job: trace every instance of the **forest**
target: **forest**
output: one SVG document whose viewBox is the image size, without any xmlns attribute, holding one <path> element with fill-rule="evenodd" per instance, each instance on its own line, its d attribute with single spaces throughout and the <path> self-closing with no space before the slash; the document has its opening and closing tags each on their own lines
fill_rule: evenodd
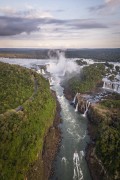
<svg viewBox="0 0 120 180">
<path fill-rule="evenodd" d="M 120 153 L 119 149 L 120 145 L 120 110 L 119 112 L 120 104 L 120 95 L 116 93 L 108 93 L 108 95 L 104 97 L 105 98 L 101 101 L 90 106 L 90 108 L 88 112 L 88 118 L 90 122 L 92 128 L 92 132 L 94 135 L 94 137 L 92 141 L 94 142 L 95 149 L 94 151 L 99 160 L 102 162 L 102 166 L 103 166 L 106 173 L 106 178 L 112 180 L 118 180 L 120 177 L 120 160 L 119 162 L 120 157 Z M 66 92 L 70 92 L 70 94 L 74 97 L 77 92 L 81 94 L 94 94 L 94 96 L 97 91 L 98 93 L 97 89 L 102 87 L 103 85 L 102 79 L 105 75 L 105 74 L 110 72 L 113 67 L 112 65 L 108 64 L 99 63 L 97 64 L 92 64 L 88 66 L 83 67 L 82 71 L 80 73 L 73 77 L 63 83 L 63 85 L 66 90 Z M 113 70 L 113 73 L 116 74 L 116 71 Z M 107 65 L 108 69 L 105 68 L 105 65 Z M 80 63 L 76 63 L 81 65 L 81 61 Z M 119 71 L 119 68 L 115 69 Z"/>
<path fill-rule="evenodd" d="M 79 58 L 92 59 L 96 61 L 100 61 L 115 62 L 119 62 L 120 60 L 120 48 L 112 49 L 104 49 L 100 48 L 102 49 L 71 49 L 59 50 L 64 52 L 66 58 Z M 11 58 L 22 58 L 45 59 L 49 59 L 49 52 L 52 52 L 52 56 L 55 55 L 53 56 L 57 57 L 56 50 L 44 49 L 35 49 L 13 48 L 0 48 L 0 57 Z"/>
<path fill-rule="evenodd" d="M 44 138 L 50 126 L 52 126 L 55 114 L 56 108 L 56 102 L 51 93 L 49 86 L 49 82 L 40 75 L 38 75 L 35 71 L 24 68 L 19 66 L 6 64 L 7 63 L 0 63 L 0 97 L 1 101 L 0 108 L 0 143 L 1 141 L 0 150 L 0 180 L 14 180 L 16 179 L 21 180 L 25 178 L 25 175 L 29 168 L 30 164 L 34 162 L 38 157 L 38 153 L 42 155 L 43 144 Z"/>
</svg>

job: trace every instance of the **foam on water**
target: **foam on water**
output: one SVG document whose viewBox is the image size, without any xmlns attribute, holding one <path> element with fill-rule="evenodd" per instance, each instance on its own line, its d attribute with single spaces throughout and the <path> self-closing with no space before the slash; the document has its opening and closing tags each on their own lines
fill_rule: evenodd
<svg viewBox="0 0 120 180">
<path fill-rule="evenodd" d="M 83 180 L 83 175 L 82 170 L 80 166 L 80 159 L 78 154 L 76 150 L 73 155 L 73 160 L 74 168 L 74 172 L 73 179 L 78 180 L 76 179 L 80 180 Z"/>
<path fill-rule="evenodd" d="M 85 161 L 84 158 L 82 160 L 83 155 L 82 153 L 78 153 L 76 152 L 84 151 L 86 144 L 87 139 L 83 140 L 84 136 L 86 132 L 86 125 L 85 118 L 83 121 L 83 118 L 77 113 L 75 113 L 74 108 L 70 106 L 69 102 L 65 98 L 63 93 L 63 89 L 60 85 L 61 79 L 61 75 L 64 76 L 65 72 L 70 71 L 70 72 L 77 71 L 78 66 L 74 64 L 76 63 L 74 62 L 68 62 L 63 55 L 60 55 L 59 61 L 55 60 L 53 61 L 49 61 L 49 65 L 47 67 L 47 71 L 50 72 L 51 76 L 50 80 L 51 86 L 52 84 L 51 89 L 55 90 L 62 109 L 61 114 L 63 121 L 62 126 L 61 124 L 62 130 L 62 135 L 63 137 L 61 145 L 60 151 L 58 154 L 58 158 L 56 162 L 57 163 L 55 171 L 56 172 L 56 176 L 54 174 L 53 180 L 57 176 L 60 177 L 57 179 L 64 180 L 73 180 L 71 179 L 78 180 L 83 180 L 83 176 L 87 176 L 87 179 L 90 180 L 89 172 Z M 31 67 L 33 63 L 40 64 L 40 60 L 39 63 L 36 59 L 36 61 L 30 60 L 29 63 L 25 62 L 21 65 L 28 67 Z M 22 63 L 17 59 L 15 63 L 17 64 Z M 82 165 L 83 167 L 84 166 L 85 170 L 84 174 L 83 172 Z M 46 63 L 45 59 L 44 61 L 44 65 Z"/>
</svg>

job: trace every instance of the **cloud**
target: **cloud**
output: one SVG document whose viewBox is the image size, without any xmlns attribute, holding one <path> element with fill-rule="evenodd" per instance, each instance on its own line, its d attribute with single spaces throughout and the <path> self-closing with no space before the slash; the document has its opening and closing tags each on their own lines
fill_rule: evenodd
<svg viewBox="0 0 120 180">
<path fill-rule="evenodd" d="M 7 15 L 11 15 L 16 13 L 16 10 L 14 8 L 10 7 L 6 6 L 8 7 L 0 7 L 0 14 L 2 14 L 3 16 L 3 14 Z"/>
<path fill-rule="evenodd" d="M 96 22 L 96 20 L 92 19 L 78 19 L 76 20 L 71 20 L 67 22 L 67 25 L 71 27 L 73 29 L 77 29 L 75 30 L 79 29 L 77 30 L 82 29 L 97 29 L 101 28 L 99 29 L 104 28 L 109 28 L 107 26 L 101 23 Z"/>
<path fill-rule="evenodd" d="M 0 16 L 0 36 L 10 36 L 19 34 L 23 33 L 27 33 L 28 34 L 35 31 L 39 31 L 40 29 L 38 25 L 39 25 L 39 22 L 37 21 L 33 21 L 33 19 L 29 19 L 16 17 L 6 17 L 2 16 L 1 18 Z"/>
<path fill-rule="evenodd" d="M 19 17 L 24 18 L 22 17 L 31 18 L 45 18 L 45 17 L 49 18 L 53 18 L 53 17 L 50 11 L 46 10 L 47 11 L 43 11 L 38 8 L 39 9 L 36 9 L 30 6 L 29 6 L 23 11 L 24 10 L 20 11 L 22 10 L 17 11 L 17 10 L 11 7 L 0 7 L 0 15 L 3 16 L 17 17 L 15 16 Z"/>
<path fill-rule="evenodd" d="M 103 28 L 107 28 L 107 26 L 101 23 L 96 22 L 95 20 L 83 19 L 73 19 L 63 20 L 59 19 L 45 18 L 33 18 L 11 17 L 1 16 L 0 19 L 0 36 L 10 36 L 19 34 L 23 33 L 27 33 L 28 34 L 33 32 L 40 31 L 42 26 L 48 25 L 46 26 L 54 25 L 54 27 L 56 27 L 60 26 L 63 28 L 74 29 L 78 30 L 83 29 L 93 29 L 98 28 L 96 29 Z"/>
<path fill-rule="evenodd" d="M 51 10 L 41 11 L 37 10 L 31 7 L 28 7 L 26 10 L 22 11 L 18 11 L 18 12 L 14 9 L 10 7 L 0 8 L 0 9 L 0 36 L 12 36 L 20 34 L 25 33 L 29 34 L 35 32 L 40 31 L 40 32 L 44 30 L 43 26 L 47 26 L 48 29 L 54 26 L 54 30 L 56 28 L 60 28 L 63 30 L 61 31 L 68 29 L 66 30 L 71 30 L 76 29 L 74 30 L 91 29 L 96 29 L 107 28 L 107 26 L 101 23 L 98 23 L 96 20 L 92 19 L 55 19 L 49 11 Z M 58 9 L 54 11 L 62 12 L 62 9 Z"/>
<path fill-rule="evenodd" d="M 91 6 L 89 9 L 90 12 L 98 12 L 96 13 L 104 15 L 107 14 L 113 14 L 118 12 L 120 7 L 120 0 L 104 0 L 106 1 L 102 4 L 95 6 Z"/>
<path fill-rule="evenodd" d="M 120 35 L 120 32 L 113 32 L 115 33 L 111 33 L 113 34 Z"/>
</svg>

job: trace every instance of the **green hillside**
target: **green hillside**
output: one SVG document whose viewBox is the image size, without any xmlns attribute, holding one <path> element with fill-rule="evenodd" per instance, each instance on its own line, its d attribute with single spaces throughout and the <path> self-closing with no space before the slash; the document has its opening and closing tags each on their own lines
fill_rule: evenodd
<svg viewBox="0 0 120 180">
<path fill-rule="evenodd" d="M 67 84 L 66 81 L 63 85 L 64 87 L 69 89 L 71 92 L 71 93 L 75 95 L 78 92 L 82 93 L 86 93 L 91 91 L 96 88 L 97 84 L 99 84 L 100 83 L 102 78 L 105 73 L 105 68 L 104 64 L 98 63 L 100 64 L 92 64 L 88 66 L 86 66 L 82 69 L 80 74 L 77 76 L 75 76 L 71 78 L 67 81 Z"/>
<path fill-rule="evenodd" d="M 20 180 L 24 179 L 26 173 L 29 168 L 30 163 L 34 162 L 37 158 L 38 151 L 42 153 L 43 143 L 44 137 L 48 129 L 52 124 L 54 119 L 56 108 L 56 103 L 54 98 L 52 97 L 48 81 L 44 79 L 44 78 L 33 71 L 19 66 L 6 64 L 4 63 L 0 63 L 0 145 L 0 180 L 13 180 L 15 179 Z"/>
</svg>

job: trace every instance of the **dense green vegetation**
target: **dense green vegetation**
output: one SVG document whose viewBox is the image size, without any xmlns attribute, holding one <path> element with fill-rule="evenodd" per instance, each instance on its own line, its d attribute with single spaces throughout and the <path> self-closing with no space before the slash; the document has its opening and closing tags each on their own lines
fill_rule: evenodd
<svg viewBox="0 0 120 180">
<path fill-rule="evenodd" d="M 120 106 L 120 100 L 116 100 L 110 99 L 112 100 L 105 100 L 101 102 L 102 105 L 108 108 L 118 108 L 119 110 Z"/>
<path fill-rule="evenodd" d="M 48 55 L 48 50 L 46 49 L 30 49 L 26 48 L 28 49 L 20 48 L 0 48 L 0 57 L 11 58 L 21 58 L 36 59 L 45 59 L 49 58 Z"/>
<path fill-rule="evenodd" d="M 34 88 L 33 85 L 34 81 L 30 78 L 32 77 L 30 73 L 31 73 L 31 71 L 26 69 L 27 68 L 19 68 L 19 66 L 11 66 L 8 64 L 7 64 L 0 62 L 0 113 L 2 113 L 6 111 L 7 109 L 11 109 L 15 108 L 20 105 L 31 96 L 32 96 Z"/>
<path fill-rule="evenodd" d="M 74 77 L 70 79 L 69 80 L 67 84 L 67 85 L 74 95 L 77 91 L 78 92 L 82 93 L 89 92 L 95 88 L 97 84 L 101 82 L 102 77 L 105 73 L 105 68 L 104 64 L 92 64 L 92 65 L 84 67 L 82 71 L 79 76 Z"/>
<path fill-rule="evenodd" d="M 116 180 L 120 179 L 120 160 L 119 162 L 120 156 L 120 150 L 119 152 L 120 144 L 120 113 L 119 109 L 120 105 L 120 95 L 118 95 L 114 93 L 114 94 L 108 96 L 107 99 L 106 99 L 102 101 L 91 110 L 92 113 L 94 113 L 94 115 L 92 115 L 93 122 L 96 127 L 96 149 L 95 147 L 97 156 L 101 161 L 103 165 L 105 170 L 108 177 L 107 179 L 113 180 L 117 179 Z M 100 123 L 95 123 L 98 122 Z"/>
<path fill-rule="evenodd" d="M 109 114 L 107 114 L 105 119 L 99 124 L 98 131 L 97 139 L 96 144 L 96 151 L 97 155 L 101 160 L 108 174 L 111 178 L 112 179 L 119 179 L 120 177 L 120 160 L 119 162 L 120 156 L 120 150 L 119 152 L 120 145 L 120 114 L 119 110 L 120 104 L 120 99 L 116 100 L 106 100 L 101 103 L 102 104 L 102 108 L 107 108 L 108 111 L 109 109 Z"/>
<path fill-rule="evenodd" d="M 71 58 L 79 58 L 94 59 L 95 61 L 99 61 L 99 62 L 103 61 L 114 62 L 119 62 L 120 60 L 120 48 L 115 48 L 117 49 L 68 49 L 65 54 L 66 54 L 66 57 Z"/>
<path fill-rule="evenodd" d="M 78 65 L 83 66 L 83 65 L 87 65 L 87 62 L 81 59 L 79 59 L 75 61 Z"/>
<path fill-rule="evenodd" d="M 0 117 L 0 143 L 1 141 L 0 150 L 0 180 L 20 180 L 24 179 L 26 173 L 29 168 L 29 165 L 37 159 L 37 154 L 42 153 L 44 137 L 49 127 L 52 125 L 56 109 L 55 99 L 52 97 L 48 81 L 41 76 L 30 70 L 18 66 L 1 63 L 0 66 L 2 67 L 0 73 L 2 74 L 1 79 L 2 84 L 6 84 L 3 86 L 8 88 L 4 89 L 5 94 L 9 95 L 11 86 L 12 88 L 12 93 L 9 99 L 4 101 L 4 92 L 2 98 L 2 92 L 0 97 L 2 101 L 2 104 L 7 104 L 7 109 L 5 105 L 1 112 Z M 16 105 L 22 105 L 23 109 L 22 111 L 15 111 Z M 13 103 L 16 101 L 16 95 L 17 97 L 17 102 Z M 15 97 L 14 101 L 11 99 Z M 13 104 L 11 107 L 11 100 Z M 5 74 L 5 77 L 2 75 Z M 8 87 L 9 83 L 9 89 Z M 18 91 L 18 93 L 15 92 Z"/>
<path fill-rule="evenodd" d="M 90 59 L 90 58 L 100 62 L 102 61 L 115 62 L 119 62 L 120 60 L 120 48 L 115 48 L 117 49 L 69 49 L 65 50 L 65 56 L 68 58 L 83 58 Z M 44 59 L 48 59 L 49 57 L 49 49 L 35 49 L 13 48 L 0 48 L 0 57 L 19 58 L 27 58 Z M 57 57 L 57 53 L 53 50 L 51 53 L 52 56 Z"/>
<path fill-rule="evenodd" d="M 96 151 L 97 154 L 99 158 L 102 162 L 105 168 L 106 169 L 108 174 L 111 178 L 112 179 L 119 179 L 120 177 L 120 171 L 119 173 L 120 167 L 120 160 L 119 162 L 120 156 L 120 150 L 119 152 L 120 144 L 120 126 L 116 128 L 113 127 L 102 123 L 101 129 L 100 127 L 99 130 L 99 136 L 97 140 Z"/>
<path fill-rule="evenodd" d="M 98 159 L 101 160 L 103 166 L 106 172 L 106 179 L 115 180 L 116 180 L 120 179 L 120 160 L 119 162 L 120 156 L 120 150 L 119 152 L 120 144 L 120 110 L 119 112 L 120 104 L 120 95 L 115 93 L 111 94 L 109 94 L 105 99 L 98 104 L 98 103 L 92 106 L 91 107 L 89 111 L 89 116 L 93 124 L 94 134 L 95 134 L 93 139 L 95 142 L 95 156 L 97 155 Z M 65 88 L 67 88 L 70 93 L 75 95 L 76 92 L 84 93 L 93 92 L 97 85 L 98 86 L 101 81 L 103 76 L 105 75 L 108 70 L 113 69 L 113 65 L 111 65 L 107 63 L 108 69 L 105 70 L 105 64 L 95 64 L 88 66 L 84 67 L 83 70 L 80 75 L 78 75 L 68 80 L 68 83 L 65 82 Z M 110 77 L 111 79 L 114 78 Z"/>
</svg>

